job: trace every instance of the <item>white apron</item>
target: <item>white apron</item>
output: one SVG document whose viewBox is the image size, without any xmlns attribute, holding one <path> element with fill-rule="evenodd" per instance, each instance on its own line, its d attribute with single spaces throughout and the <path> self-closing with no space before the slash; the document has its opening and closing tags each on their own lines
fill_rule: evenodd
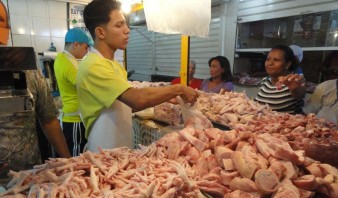
<svg viewBox="0 0 338 198">
<path fill-rule="evenodd" d="M 103 110 L 97 119 L 94 123 L 89 135 L 88 140 L 87 150 L 94 152 L 99 152 L 98 147 L 100 147 L 103 149 L 110 149 L 125 146 L 132 148 L 133 143 L 132 132 L 132 112 L 131 108 L 126 105 L 118 100 L 115 100 L 111 107 Z"/>
</svg>

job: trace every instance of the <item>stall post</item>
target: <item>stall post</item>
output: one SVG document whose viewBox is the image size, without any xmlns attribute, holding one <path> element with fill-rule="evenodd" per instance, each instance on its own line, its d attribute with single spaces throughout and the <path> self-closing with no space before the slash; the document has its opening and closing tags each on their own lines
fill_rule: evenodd
<svg viewBox="0 0 338 198">
<path fill-rule="evenodd" d="M 190 53 L 190 36 L 181 35 L 181 65 L 180 70 L 181 84 L 187 86 L 189 81 L 188 76 L 189 55 Z"/>
</svg>

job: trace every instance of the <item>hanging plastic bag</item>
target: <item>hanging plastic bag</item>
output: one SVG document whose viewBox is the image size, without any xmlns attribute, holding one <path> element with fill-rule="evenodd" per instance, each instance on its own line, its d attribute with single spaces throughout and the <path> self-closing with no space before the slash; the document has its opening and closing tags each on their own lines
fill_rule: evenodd
<svg viewBox="0 0 338 198">
<path fill-rule="evenodd" d="M 164 103 L 158 105 L 154 107 L 154 115 L 153 119 L 161 121 L 169 124 L 172 125 L 178 126 L 178 125 L 182 124 L 181 116 L 181 112 L 179 106 L 177 105 L 172 104 L 168 102 L 164 102 Z"/>
<path fill-rule="evenodd" d="M 213 128 L 213 126 L 210 120 L 199 111 L 196 107 L 197 106 L 190 106 L 192 105 L 185 103 L 178 95 L 177 100 L 180 106 L 184 123 L 185 126 L 191 126 L 196 130 L 201 130 L 211 128 Z"/>
<path fill-rule="evenodd" d="M 143 2 L 147 26 L 149 31 L 153 31 L 162 33 L 173 34 L 182 34 L 187 36 L 191 36 L 202 37 L 207 38 L 209 34 L 209 27 L 211 19 L 211 0 L 144 0 Z"/>
</svg>

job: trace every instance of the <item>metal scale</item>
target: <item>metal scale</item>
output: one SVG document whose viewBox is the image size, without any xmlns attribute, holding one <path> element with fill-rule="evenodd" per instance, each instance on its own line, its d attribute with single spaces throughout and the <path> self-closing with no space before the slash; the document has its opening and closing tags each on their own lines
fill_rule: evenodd
<svg viewBox="0 0 338 198">
<path fill-rule="evenodd" d="M 8 114 L 18 112 L 32 111 L 32 106 L 30 93 L 27 88 L 26 76 L 24 70 L 36 70 L 36 58 L 33 47 L 10 47 L 0 46 L 0 114 Z"/>
</svg>

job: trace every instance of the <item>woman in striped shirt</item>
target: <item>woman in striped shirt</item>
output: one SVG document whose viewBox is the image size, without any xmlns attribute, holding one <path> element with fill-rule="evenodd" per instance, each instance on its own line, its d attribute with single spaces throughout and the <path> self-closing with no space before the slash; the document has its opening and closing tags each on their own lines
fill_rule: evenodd
<svg viewBox="0 0 338 198">
<path fill-rule="evenodd" d="M 302 113 L 303 100 L 305 95 L 305 80 L 302 75 L 294 74 L 292 72 L 296 66 L 297 61 L 296 60 L 292 50 L 287 46 L 282 45 L 278 45 L 271 49 L 265 62 L 265 68 L 269 76 L 265 78 L 262 82 L 260 89 L 255 99 L 257 101 L 262 104 L 268 104 L 273 110 L 281 112 L 292 113 Z"/>
</svg>

